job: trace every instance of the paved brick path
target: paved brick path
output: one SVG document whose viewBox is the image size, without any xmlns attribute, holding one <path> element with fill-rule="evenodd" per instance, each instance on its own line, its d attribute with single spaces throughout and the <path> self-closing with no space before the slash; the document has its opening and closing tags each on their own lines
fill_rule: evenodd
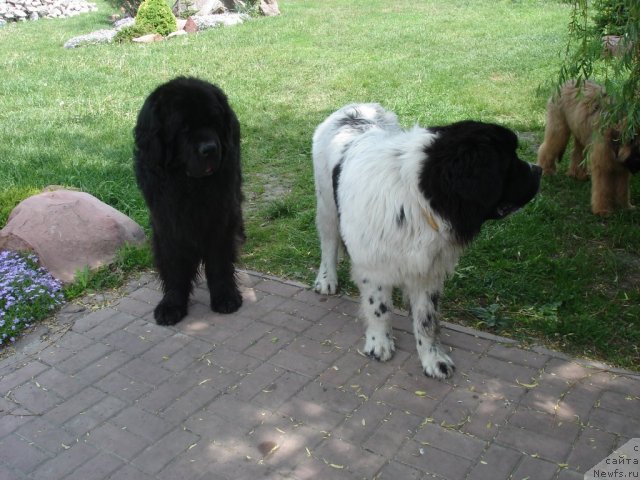
<svg viewBox="0 0 640 480">
<path fill-rule="evenodd" d="M 244 274 L 245 304 L 237 314 L 222 316 L 209 311 L 207 289 L 197 288 L 189 316 L 175 328 L 158 327 L 152 320 L 152 310 L 160 296 L 156 282 L 148 275 L 130 285 L 128 295 L 100 310 L 65 307 L 47 338 L 31 340 L 15 354 L 0 361 L 0 479 L 64 480 L 117 480 L 362 479 L 503 479 L 560 480 L 583 479 L 583 473 L 631 437 L 640 437 L 640 380 L 635 375 L 607 371 L 601 366 L 586 366 L 546 350 L 526 351 L 503 339 L 448 324 L 443 330 L 443 342 L 451 346 L 458 371 L 450 382 L 430 380 L 421 374 L 408 319 L 398 314 L 394 320 L 398 351 L 391 361 L 383 365 L 360 355 L 362 325 L 355 320 L 358 305 L 350 298 L 320 297 L 300 285 L 253 274 Z"/>
</svg>

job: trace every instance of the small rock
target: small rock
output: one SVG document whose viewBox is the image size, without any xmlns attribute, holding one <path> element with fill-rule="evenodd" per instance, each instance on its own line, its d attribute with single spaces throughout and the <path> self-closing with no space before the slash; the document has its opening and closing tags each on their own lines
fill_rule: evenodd
<svg viewBox="0 0 640 480">
<path fill-rule="evenodd" d="M 161 41 L 165 38 L 163 36 L 157 33 L 152 33 L 150 34 L 144 35 L 140 37 L 134 38 L 132 40 L 133 42 L 140 43 L 151 43 L 159 41 Z"/>
</svg>

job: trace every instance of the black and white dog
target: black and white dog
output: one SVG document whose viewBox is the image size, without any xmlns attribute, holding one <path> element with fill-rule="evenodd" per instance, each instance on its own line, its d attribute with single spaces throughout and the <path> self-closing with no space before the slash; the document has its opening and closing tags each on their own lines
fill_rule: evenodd
<svg viewBox="0 0 640 480">
<path fill-rule="evenodd" d="M 516 153 L 518 141 L 514 132 L 498 125 L 469 121 L 439 127 L 402 130 L 395 115 L 377 104 L 351 104 L 330 115 L 316 130 L 313 139 L 313 157 L 317 202 L 317 224 L 321 245 L 321 262 L 314 290 L 324 294 L 336 293 L 338 252 L 343 243 L 351 259 L 353 280 L 359 287 L 366 326 L 365 353 L 381 362 L 390 359 L 395 349 L 390 322 L 393 286 L 401 286 L 410 305 L 418 352 L 425 375 L 445 379 L 453 374 L 454 364 L 438 342 L 438 305 L 446 277 L 452 273 L 464 248 L 479 232 L 484 221 L 503 218 L 526 204 L 537 194 L 542 170 L 519 159 Z"/>
</svg>

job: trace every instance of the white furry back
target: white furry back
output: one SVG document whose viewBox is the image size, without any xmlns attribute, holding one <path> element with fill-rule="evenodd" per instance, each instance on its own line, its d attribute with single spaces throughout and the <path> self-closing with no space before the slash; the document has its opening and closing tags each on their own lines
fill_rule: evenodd
<svg viewBox="0 0 640 480">
<path fill-rule="evenodd" d="M 418 186 L 420 173 L 427 158 L 424 150 L 436 137 L 429 130 L 418 127 L 405 131 L 400 128 L 395 115 L 376 104 L 357 104 L 344 107 L 327 118 L 316 130 L 313 142 L 314 167 L 319 209 L 336 209 L 333 194 L 332 173 L 337 164 L 341 165 L 336 197 L 339 205 L 339 230 L 355 269 L 363 276 L 372 280 L 400 285 L 428 277 L 437 281 L 453 271 L 461 250 L 451 241 L 448 225 L 431 211 L 427 201 Z M 438 232 L 427 222 L 427 212 L 431 212 L 439 226 Z"/>
</svg>

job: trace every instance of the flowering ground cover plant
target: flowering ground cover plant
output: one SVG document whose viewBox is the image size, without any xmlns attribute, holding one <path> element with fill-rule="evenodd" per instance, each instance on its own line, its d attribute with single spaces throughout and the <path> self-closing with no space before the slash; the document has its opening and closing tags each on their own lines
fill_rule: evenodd
<svg viewBox="0 0 640 480">
<path fill-rule="evenodd" d="M 36 255 L 23 255 L 8 251 L 1 251 L 0 256 L 0 347 L 15 341 L 20 333 L 34 322 L 43 318 L 63 302 L 62 284 L 43 268 L 38 266 Z"/>
</svg>

